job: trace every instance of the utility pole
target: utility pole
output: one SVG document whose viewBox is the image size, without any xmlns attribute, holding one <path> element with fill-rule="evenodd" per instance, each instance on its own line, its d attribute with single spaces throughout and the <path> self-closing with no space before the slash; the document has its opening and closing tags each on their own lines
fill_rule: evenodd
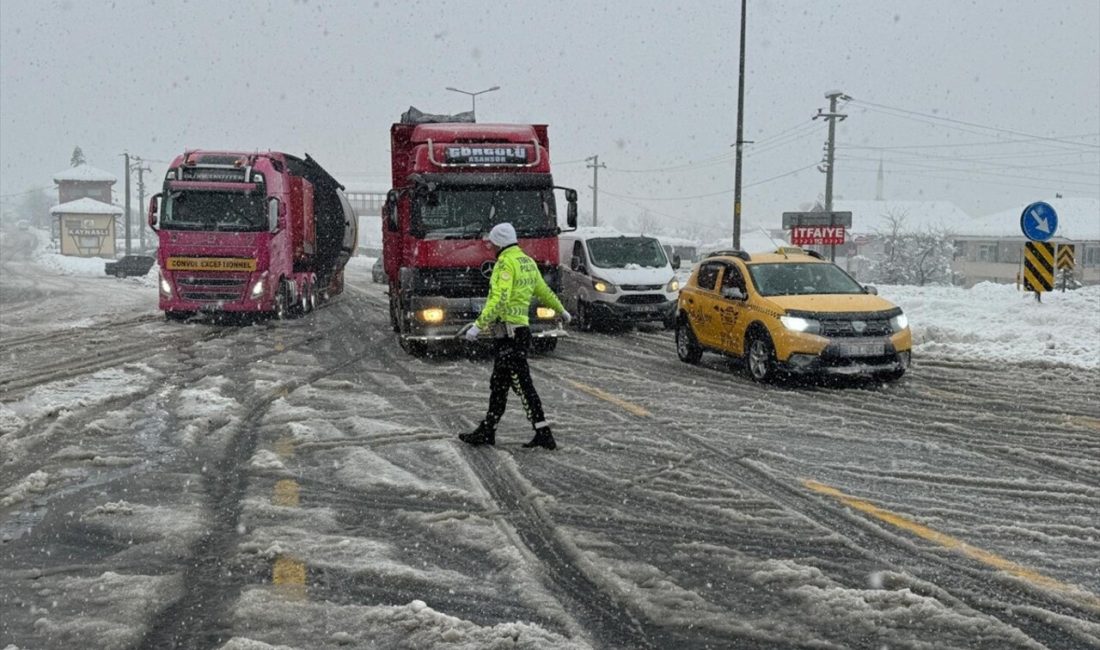
<svg viewBox="0 0 1100 650">
<path fill-rule="evenodd" d="M 140 157 L 134 156 L 135 163 L 134 167 L 138 174 L 138 192 L 139 200 L 138 204 L 139 218 L 139 246 L 142 253 L 146 252 L 145 235 L 145 226 L 143 221 L 140 217 L 143 213 L 145 209 L 145 187 L 143 175 L 145 171 L 152 172 L 151 168 L 143 164 L 144 162 Z"/>
<path fill-rule="evenodd" d="M 598 154 L 584 159 L 592 162 L 585 167 L 593 169 L 593 223 L 593 227 L 598 225 L 597 219 L 598 209 L 598 170 L 601 168 L 607 168 L 605 164 L 599 163 L 598 158 Z"/>
<path fill-rule="evenodd" d="M 740 38 L 740 48 L 736 142 L 734 203 L 733 248 L 740 251 L 740 243 L 742 212 L 741 197 L 742 175 L 743 125 L 744 93 L 745 46 L 746 32 L 746 8 L 747 0 L 742 0 L 741 5 Z"/>
<path fill-rule="evenodd" d="M 837 120 L 843 121 L 848 115 L 837 113 L 837 104 L 838 100 L 846 101 L 852 99 L 841 91 L 828 91 L 824 96 L 830 100 L 829 112 L 824 114 L 820 108 L 813 119 L 821 118 L 828 120 L 828 139 L 826 145 L 826 159 L 818 169 L 826 174 L 825 211 L 831 213 L 832 209 L 833 182 L 834 172 L 835 132 L 835 124 Z M 835 262 L 835 245 L 830 245 L 830 260 Z M 833 225 L 832 218 L 829 225 Z"/>
<path fill-rule="evenodd" d="M 131 167 L 129 152 L 122 154 L 125 161 L 125 177 L 124 190 L 125 194 L 124 201 L 124 222 L 125 244 L 125 255 L 131 255 L 131 198 L 130 183 Z"/>
</svg>

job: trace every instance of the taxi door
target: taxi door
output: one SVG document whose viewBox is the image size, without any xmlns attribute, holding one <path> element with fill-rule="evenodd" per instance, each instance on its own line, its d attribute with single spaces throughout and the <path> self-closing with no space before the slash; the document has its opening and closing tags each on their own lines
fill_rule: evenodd
<svg viewBox="0 0 1100 650">
<path fill-rule="evenodd" d="M 725 352 L 740 355 L 742 351 L 747 319 L 747 303 L 748 295 L 744 275 L 740 267 L 734 264 L 726 264 L 723 268 L 714 308 L 718 315 L 721 330 L 716 346 Z"/>
<path fill-rule="evenodd" d="M 716 307 L 718 299 L 717 286 L 720 273 L 725 263 L 714 261 L 701 263 L 697 272 L 695 286 L 686 287 L 682 299 L 682 306 L 687 314 L 694 333 L 700 344 L 707 347 L 713 347 L 717 345 L 719 329 Z"/>
</svg>

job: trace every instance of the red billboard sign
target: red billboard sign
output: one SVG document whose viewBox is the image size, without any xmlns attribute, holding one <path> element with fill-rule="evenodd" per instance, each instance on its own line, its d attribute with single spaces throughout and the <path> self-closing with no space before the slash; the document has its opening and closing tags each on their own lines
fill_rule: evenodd
<svg viewBox="0 0 1100 650">
<path fill-rule="evenodd" d="M 845 243 L 845 228 L 841 226 L 792 226 L 790 237 L 790 243 L 797 246 L 808 245 L 839 245 Z"/>
</svg>

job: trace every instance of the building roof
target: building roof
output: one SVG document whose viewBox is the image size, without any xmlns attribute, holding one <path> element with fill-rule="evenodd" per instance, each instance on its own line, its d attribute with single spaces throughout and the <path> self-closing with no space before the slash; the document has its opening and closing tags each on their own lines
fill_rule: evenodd
<svg viewBox="0 0 1100 650">
<path fill-rule="evenodd" d="M 112 214 L 119 215 L 123 213 L 123 209 L 111 204 L 106 203 L 87 197 L 72 201 L 55 206 L 50 209 L 50 213 L 54 215 L 59 214 Z"/>
<path fill-rule="evenodd" d="M 1054 208 L 1059 222 L 1054 236 L 1071 241 L 1100 241 L 1100 199 L 1092 198 L 1056 198 L 1044 201 Z M 1029 203 L 974 220 L 967 231 L 957 233 L 983 236 L 1023 236 L 1020 225 L 1021 215 Z"/>
<path fill-rule="evenodd" d="M 833 211 L 852 212 L 852 225 L 849 231 L 853 234 L 871 234 L 889 230 L 891 217 L 903 219 L 903 229 L 908 231 L 930 229 L 943 229 L 960 235 L 974 219 L 951 201 L 856 200 L 839 200 L 833 203 Z"/>
<path fill-rule="evenodd" d="M 927 228 L 944 229 L 955 235 L 998 238 L 1023 237 L 1020 227 L 1020 218 L 1026 204 L 981 217 L 971 216 L 950 201 L 906 201 L 840 200 L 834 203 L 834 211 L 852 211 L 851 234 L 872 234 L 889 229 L 889 216 L 904 217 L 904 230 L 919 230 Z M 1055 208 L 1059 223 L 1055 236 L 1072 241 L 1100 241 L 1100 198 L 1056 198 L 1045 201 Z"/>
<path fill-rule="evenodd" d="M 117 182 L 117 177 L 110 173 L 90 166 L 86 164 L 81 164 L 55 173 L 52 179 L 56 182 L 69 181 L 100 182 Z"/>
</svg>

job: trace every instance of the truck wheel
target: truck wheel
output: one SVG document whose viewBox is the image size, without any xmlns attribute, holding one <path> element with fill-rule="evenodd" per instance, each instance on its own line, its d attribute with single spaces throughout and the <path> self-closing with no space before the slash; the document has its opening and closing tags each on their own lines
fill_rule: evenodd
<svg viewBox="0 0 1100 650">
<path fill-rule="evenodd" d="M 389 302 L 390 307 L 389 310 L 390 321 L 394 332 L 399 334 L 400 330 L 400 325 L 398 317 L 399 305 L 398 300 L 391 294 Z"/>
<path fill-rule="evenodd" d="M 289 312 L 289 292 L 285 280 L 280 280 L 279 287 L 275 297 L 274 311 L 273 313 L 276 320 L 284 320 L 288 318 Z"/>
<path fill-rule="evenodd" d="M 675 335 L 677 354 L 680 360 L 686 363 L 693 364 L 697 363 L 700 359 L 703 351 L 696 339 L 687 318 L 681 318 L 677 326 Z"/>
<path fill-rule="evenodd" d="M 308 308 L 310 312 L 315 311 L 317 304 L 316 289 L 312 283 L 308 284 L 309 292 L 309 299 Z"/>
<path fill-rule="evenodd" d="M 755 381 L 762 383 L 772 381 L 777 375 L 775 349 L 769 335 L 765 332 L 757 331 L 751 335 L 748 343 L 745 363 L 750 377 Z"/>
<path fill-rule="evenodd" d="M 532 348 L 535 353 L 540 354 L 546 354 L 552 352 L 556 349 L 558 342 L 558 338 L 537 338 L 532 341 Z"/>
</svg>

